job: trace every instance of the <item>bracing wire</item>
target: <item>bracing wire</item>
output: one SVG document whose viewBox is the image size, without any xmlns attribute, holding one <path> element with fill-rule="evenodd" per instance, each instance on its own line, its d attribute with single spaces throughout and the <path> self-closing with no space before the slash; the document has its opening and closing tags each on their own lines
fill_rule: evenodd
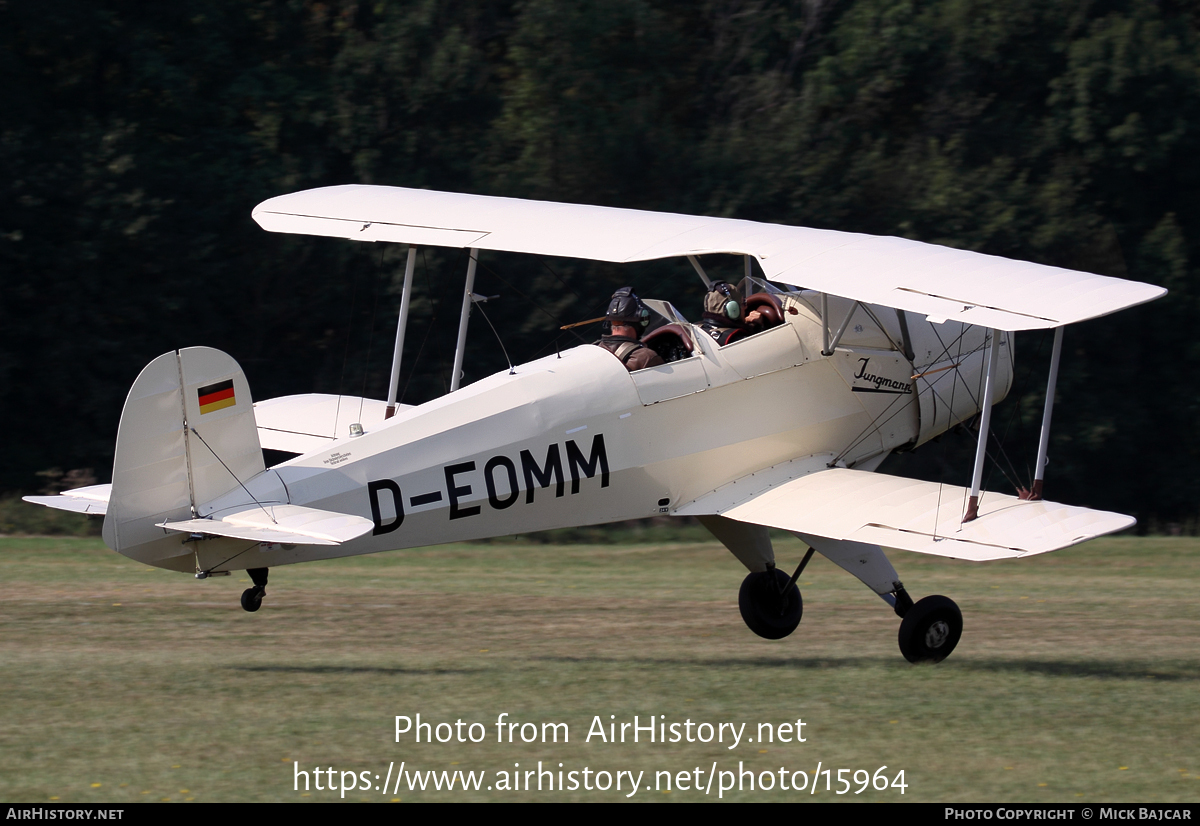
<svg viewBox="0 0 1200 826">
<path fill-rule="evenodd" d="M 987 369 L 980 371 L 978 391 L 978 396 L 972 395 L 972 402 L 980 412 L 977 416 L 978 426 L 976 437 L 983 440 L 984 448 L 983 462 L 986 467 L 988 457 L 987 448 L 989 433 L 982 432 L 982 411 L 984 404 L 984 397 L 989 389 L 987 381 Z M 964 488 L 963 498 L 960 504 L 960 511 L 965 514 L 972 488 Z M 991 329 L 985 332 L 984 340 L 985 352 L 991 345 L 989 338 L 994 339 L 1000 331 Z M 977 506 L 982 505 L 983 495 L 986 491 L 982 484 L 982 478 Z M 990 359 L 985 355 L 985 364 Z M 965 381 L 963 387 L 967 387 Z"/>
<path fill-rule="evenodd" d="M 338 386 L 338 400 L 335 410 L 333 438 L 337 439 L 337 425 L 340 415 L 340 408 L 349 353 L 353 328 L 353 322 L 358 280 L 352 268 L 351 273 L 352 293 L 347 326 L 346 341 L 342 366 Z"/>
<path fill-rule="evenodd" d="M 942 498 L 946 465 L 946 455 L 948 451 L 948 443 L 943 442 L 943 453 L 939 477 L 939 482 L 937 504 L 935 508 L 935 519 L 933 529 L 933 535 L 935 542 L 937 539 L 937 528 L 940 523 L 940 506 Z M 956 367 L 951 382 L 950 403 L 947 417 L 953 416 L 954 404 L 954 398 L 957 386 L 960 382 L 960 372 Z M 961 364 L 962 358 L 962 344 L 966 329 L 964 325 L 960 330 L 957 340 L 958 346 L 958 352 L 955 358 L 956 363 Z M 943 349 L 941 353 L 946 354 L 948 349 L 937 330 L 935 325 L 930 326 Z"/>
<path fill-rule="evenodd" d="M 1024 426 L 1019 416 L 1021 405 L 1026 395 L 1035 364 L 1039 359 L 1045 345 L 1048 331 L 1044 329 L 1038 340 L 1038 346 L 1026 370 L 1021 389 L 1017 397 L 1015 407 L 1010 413 L 1002 435 L 999 440 L 1001 452 L 1003 453 L 1003 445 L 1008 439 L 1008 435 L 1015 420 L 1023 432 Z M 1005 453 L 1005 458 L 1014 475 L 1019 481 L 1021 476 L 1011 460 Z M 1032 469 L 1027 466 L 1028 477 L 1032 487 Z M 1020 491 L 1020 484 L 1014 486 Z M 1019 438 L 1019 442 L 1024 442 L 1024 438 Z"/>
<path fill-rule="evenodd" d="M 209 574 L 216 572 L 219 567 L 229 562 L 261 544 L 262 543 L 254 543 L 235 554 L 225 559 L 208 569 Z M 199 565 L 197 556 L 197 566 Z"/>
<path fill-rule="evenodd" d="M 481 302 L 476 302 L 476 305 L 496 337 L 507 362 L 509 367 L 510 375 L 515 373 L 515 369 L 500 336 L 497 330 L 484 310 Z"/>
<path fill-rule="evenodd" d="M 189 426 L 190 431 L 200 439 L 200 440 L 210 452 L 230 474 L 256 505 L 258 505 L 273 523 L 278 524 L 274 517 L 253 495 L 223 460 L 199 433 L 194 426 Z"/>
<path fill-rule="evenodd" d="M 874 419 L 867 424 L 834 459 L 833 463 L 840 461 L 873 432 L 877 432 L 885 424 L 908 408 L 909 404 L 913 403 L 920 394 L 914 383 L 914 394 L 909 397 L 908 401 L 885 418 L 880 418 L 886 415 L 895 403 L 900 400 L 900 396 L 895 399 Z M 961 353 L 961 341 L 965 333 L 965 327 L 948 347 L 942 342 L 939 335 L 939 343 L 943 344 L 943 350 L 929 363 L 937 363 L 944 355 L 948 355 L 948 348 L 955 343 L 959 343 Z M 926 378 L 932 392 L 937 393 L 932 388 L 933 382 Z M 875 323 L 879 323 L 877 318 Z M 893 341 L 893 346 L 897 344 Z"/>
<path fill-rule="evenodd" d="M 363 367 L 363 380 L 360 395 L 360 402 L 358 414 L 356 421 L 361 423 L 369 373 L 371 349 L 373 341 L 373 330 L 378 307 L 379 295 L 378 287 L 375 293 L 368 331 L 366 355 Z M 385 248 L 381 245 L 379 259 L 377 265 L 377 278 L 382 269 L 384 253 Z"/>
<path fill-rule="evenodd" d="M 546 260 L 539 258 L 542 264 L 560 283 L 574 294 L 581 301 L 585 301 L 584 297 L 556 273 L 545 261 Z"/>
<path fill-rule="evenodd" d="M 434 299 L 430 283 L 428 266 L 423 247 L 421 251 L 422 268 L 427 286 L 430 292 L 431 314 L 430 322 L 426 329 L 413 364 L 421 364 L 421 357 L 437 319 L 437 303 Z M 398 403 L 403 403 L 408 387 L 416 372 L 415 367 L 410 370 L 398 399 Z"/>
<path fill-rule="evenodd" d="M 439 375 L 442 381 L 444 393 L 450 391 L 446 379 L 447 373 L 443 356 L 438 337 L 434 336 L 434 349 L 438 361 Z M 428 267 L 426 263 L 425 269 L 426 279 L 433 307 L 433 316 L 430 323 L 432 329 L 437 317 L 437 305 L 442 302 L 435 300 L 433 288 L 430 282 Z M 465 250 L 460 248 L 452 269 L 457 272 L 462 260 Z M 424 261 L 424 248 L 422 248 L 422 257 Z M 446 283 L 450 283 L 450 279 L 445 279 Z"/>
<path fill-rule="evenodd" d="M 544 308 L 530 297 L 526 294 L 517 288 L 490 267 L 480 261 L 477 265 L 481 267 L 519 295 L 526 301 L 552 320 L 558 325 L 563 325 L 563 320 Z M 571 331 L 582 343 L 590 343 L 579 334 Z"/>
</svg>

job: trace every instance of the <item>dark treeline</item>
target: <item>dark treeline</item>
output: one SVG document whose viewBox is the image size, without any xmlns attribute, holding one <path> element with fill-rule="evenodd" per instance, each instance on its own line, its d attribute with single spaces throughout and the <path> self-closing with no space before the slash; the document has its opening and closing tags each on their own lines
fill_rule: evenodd
<svg viewBox="0 0 1200 826">
<path fill-rule="evenodd" d="M 95 0 L 0 1 L 0 366 L 1 490 L 30 492 L 46 482 L 37 471 L 91 467 L 105 481 L 124 394 L 145 362 L 174 347 L 205 344 L 226 350 L 244 365 L 257 399 L 301 391 L 385 395 L 404 247 L 264 234 L 249 216 L 267 197 L 331 183 L 373 183 L 735 217 L 893 235 L 1157 283 L 1172 291 L 1156 304 L 1068 329 L 1049 481 L 1051 497 L 1136 514 L 1144 527 L 1195 520 L 1200 493 L 1192 468 L 1197 452 L 1196 242 L 1200 235 L 1200 15 L 1194 2 L 1010 0 L 701 0 L 313 2 L 302 0 L 228 0 L 198 4 Z M 524 361 L 579 341 L 558 325 L 598 315 L 614 287 L 629 282 L 698 316 L 699 283 L 684 261 L 624 267 L 483 253 L 476 291 L 502 296 L 484 307 L 514 359 Z M 409 404 L 440 395 L 447 385 L 466 257 L 430 247 L 420 255 L 402 386 Z M 1020 336 L 1016 387 L 997 419 L 1020 476 L 1032 461 L 1050 337 Z M 967 473 L 969 437 L 949 437 L 892 465 L 902 473 Z M 505 367 L 494 338 L 477 313 L 472 324 L 466 382 Z"/>
</svg>

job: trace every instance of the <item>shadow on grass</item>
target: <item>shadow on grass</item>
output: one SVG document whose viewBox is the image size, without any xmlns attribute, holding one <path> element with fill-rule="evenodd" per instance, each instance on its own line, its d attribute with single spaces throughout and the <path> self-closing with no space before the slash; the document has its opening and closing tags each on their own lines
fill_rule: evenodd
<svg viewBox="0 0 1200 826">
<path fill-rule="evenodd" d="M 399 667 L 314 665 L 310 666 L 262 665 L 254 666 L 228 666 L 230 670 L 249 672 L 321 674 L 375 674 L 398 675 L 462 675 L 483 673 L 486 669 L 409 668 Z"/>
<path fill-rule="evenodd" d="M 1176 661 L 1158 664 L 1106 661 L 1030 661 L 1008 660 L 984 660 L 980 661 L 965 661 L 960 665 L 965 669 L 989 672 L 1019 672 L 1051 676 L 1084 677 L 1106 679 L 1154 679 L 1164 681 L 1191 681 L 1200 680 L 1200 663 Z"/>
<path fill-rule="evenodd" d="M 752 667 L 778 669 L 784 668 L 807 669 L 835 669 L 885 665 L 887 661 L 876 658 L 860 657 L 846 657 L 842 658 L 826 657 L 802 658 L 664 658 L 643 657 L 636 658 L 555 656 L 530 657 L 530 661 L 538 661 L 583 664 L 617 664 L 655 666 L 683 666 L 725 668 L 743 668 Z"/>
<path fill-rule="evenodd" d="M 1179 661 L 1157 664 L 1104 661 L 1061 661 L 979 660 L 961 659 L 948 661 L 944 667 L 957 670 L 993 673 L 1020 673 L 1062 677 L 1081 677 L 1118 680 L 1149 679 L 1172 682 L 1200 680 L 1200 663 Z M 636 658 L 546 656 L 530 658 L 539 661 L 583 664 L 714 667 L 814 670 L 846 669 L 867 667 L 932 668 L 941 667 L 933 664 L 909 665 L 899 658 L 859 657 L 757 658 Z"/>
</svg>

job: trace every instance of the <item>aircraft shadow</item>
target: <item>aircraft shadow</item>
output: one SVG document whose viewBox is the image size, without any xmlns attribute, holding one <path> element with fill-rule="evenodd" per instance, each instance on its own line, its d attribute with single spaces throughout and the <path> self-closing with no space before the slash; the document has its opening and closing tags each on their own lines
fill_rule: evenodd
<svg viewBox="0 0 1200 826">
<path fill-rule="evenodd" d="M 865 657 L 824 657 L 779 659 L 775 658 L 697 658 L 633 657 L 629 658 L 566 656 L 542 656 L 528 658 L 532 661 L 540 661 L 585 664 L 615 664 L 669 666 L 726 667 L 744 668 L 748 667 L 813 669 L 848 668 L 878 665 L 884 663 L 882 659 Z"/>
<path fill-rule="evenodd" d="M 228 669 L 246 672 L 326 674 L 373 674 L 396 675 L 462 675 L 483 673 L 486 669 L 413 668 L 373 666 L 320 666 L 255 665 L 253 666 L 229 666 Z"/>
<path fill-rule="evenodd" d="M 1087 677 L 1105 679 L 1154 679 L 1164 681 L 1200 681 L 1200 663 L 1181 661 L 1169 661 L 1158 665 L 1142 662 L 1096 661 L 1072 661 L 966 660 L 961 666 L 971 670 L 993 672 L 1018 672 L 1058 676 Z"/>
<path fill-rule="evenodd" d="M 1013 660 L 976 660 L 963 658 L 947 661 L 946 666 L 965 671 L 1021 673 L 1063 677 L 1084 677 L 1115 680 L 1154 679 L 1167 682 L 1200 680 L 1200 663 L 1185 661 L 1172 661 L 1158 665 L 1141 662 Z M 912 667 L 894 657 L 851 657 L 765 658 L 624 658 L 606 657 L 547 656 L 529 658 L 534 661 L 586 664 L 636 665 L 792 669 L 802 670 L 859 668 L 868 666 Z"/>
</svg>

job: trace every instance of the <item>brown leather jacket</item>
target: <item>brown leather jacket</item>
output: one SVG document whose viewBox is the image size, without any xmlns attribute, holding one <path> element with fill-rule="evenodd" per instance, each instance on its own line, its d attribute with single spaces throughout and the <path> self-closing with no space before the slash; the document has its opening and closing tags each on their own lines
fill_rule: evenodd
<svg viewBox="0 0 1200 826">
<path fill-rule="evenodd" d="M 664 364 L 663 360 L 655 351 L 633 338 L 614 336 L 604 336 L 595 344 L 608 350 L 618 357 L 630 372 Z"/>
</svg>

